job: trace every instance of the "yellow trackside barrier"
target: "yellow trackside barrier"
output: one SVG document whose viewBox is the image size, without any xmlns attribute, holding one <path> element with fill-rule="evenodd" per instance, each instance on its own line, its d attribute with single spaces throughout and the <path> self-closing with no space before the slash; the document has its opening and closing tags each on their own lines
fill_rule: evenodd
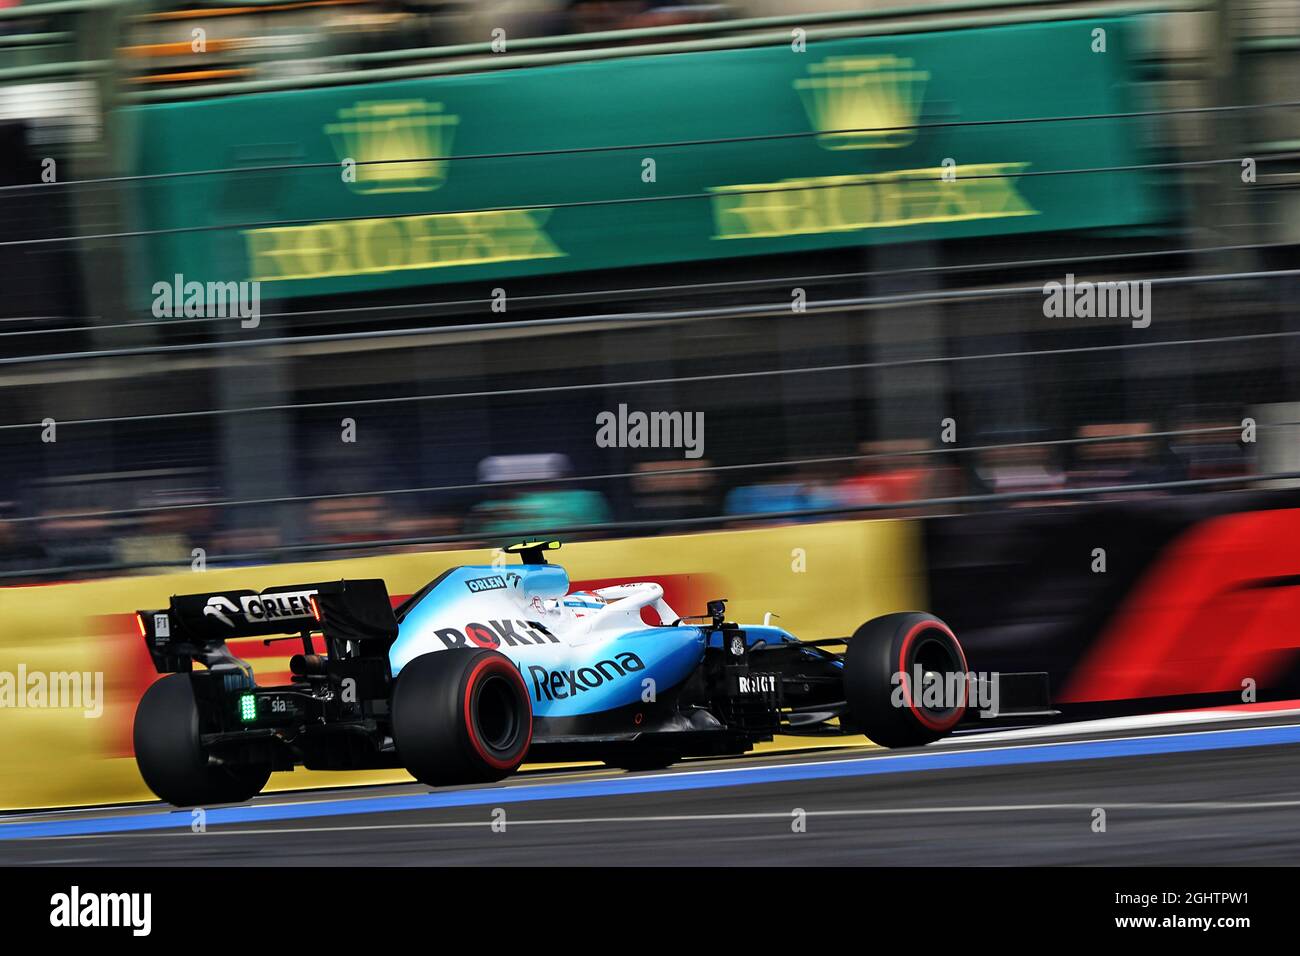
<svg viewBox="0 0 1300 956">
<path fill-rule="evenodd" d="M 164 607 L 172 594 L 272 586 L 344 578 L 380 577 L 394 597 L 412 593 L 447 567 L 491 562 L 494 551 L 478 549 L 166 574 L 0 590 L 0 809 L 93 805 L 154 799 L 137 774 L 131 748 L 131 727 L 136 703 L 155 675 L 132 615 L 136 609 Z M 574 583 L 651 579 L 664 583 L 668 600 L 680 614 L 702 613 L 707 599 L 725 597 L 733 620 L 755 623 L 772 611 L 777 623 L 807 640 L 849 634 L 869 616 L 925 606 L 918 523 L 877 519 L 571 544 L 552 559 L 566 567 Z M 401 771 L 338 773 L 298 771 L 273 775 L 268 790 L 410 781 Z M 261 678 L 284 673 L 288 654 L 280 644 L 265 648 L 256 640 L 233 644 L 236 653 L 249 658 Z"/>
</svg>

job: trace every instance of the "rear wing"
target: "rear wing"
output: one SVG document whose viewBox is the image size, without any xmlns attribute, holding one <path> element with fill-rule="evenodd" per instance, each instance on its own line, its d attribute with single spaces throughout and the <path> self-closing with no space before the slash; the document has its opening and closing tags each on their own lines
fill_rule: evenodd
<svg viewBox="0 0 1300 956">
<path fill-rule="evenodd" d="M 171 596 L 169 608 L 136 612 L 139 631 L 159 673 L 189 672 L 195 659 L 211 668 L 236 660 L 223 645 L 228 638 L 323 633 L 333 655 L 342 657 L 341 646 L 353 644 L 351 656 L 384 656 L 399 631 L 385 584 L 378 578 L 273 587 L 262 591 L 238 590 Z"/>
</svg>

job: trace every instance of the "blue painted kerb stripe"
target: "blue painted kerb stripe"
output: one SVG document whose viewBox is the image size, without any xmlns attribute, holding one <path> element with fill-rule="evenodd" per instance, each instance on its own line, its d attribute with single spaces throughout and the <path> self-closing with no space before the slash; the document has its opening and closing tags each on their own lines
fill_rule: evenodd
<svg viewBox="0 0 1300 956">
<path fill-rule="evenodd" d="M 690 772 L 376 797 L 347 798 L 290 805 L 256 804 L 207 810 L 206 825 L 240 824 L 455 807 L 696 790 L 747 785 L 1005 765 L 1030 764 L 1300 743 L 1300 726 L 1283 726 L 1064 743 L 1028 745 L 991 750 L 930 751 L 887 757 L 854 758 L 814 763 L 753 766 L 720 772 Z M 185 810 L 117 816 L 0 825 L 0 840 L 42 837 L 191 829 L 191 811 Z"/>
</svg>

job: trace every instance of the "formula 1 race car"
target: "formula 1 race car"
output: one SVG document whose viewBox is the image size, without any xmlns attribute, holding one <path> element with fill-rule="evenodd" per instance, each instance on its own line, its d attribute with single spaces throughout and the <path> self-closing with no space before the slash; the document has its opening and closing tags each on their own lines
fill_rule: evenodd
<svg viewBox="0 0 1300 956">
<path fill-rule="evenodd" d="M 725 600 L 709 601 L 706 616 L 684 619 L 665 603 L 663 587 L 651 581 L 570 593 L 567 572 L 544 557 L 558 542 L 511 545 L 522 565 L 453 567 L 394 609 L 383 581 L 370 579 L 172 597 L 168 609 L 137 611 L 138 624 L 160 678 L 146 691 L 135 714 L 134 749 L 141 775 L 154 794 L 177 806 L 243 801 L 257 794 L 276 770 L 404 768 L 420 781 L 435 786 L 497 781 L 531 760 L 596 760 L 624 769 L 661 769 L 685 757 L 741 754 L 776 734 L 865 734 L 878 744 L 896 748 L 933 742 L 981 712 L 1009 716 L 1048 713 L 1046 674 L 999 675 L 991 704 L 987 677 L 971 675 L 961 644 L 939 618 L 913 611 L 868 620 L 849 638 L 801 642 L 778 626 L 740 626 L 725 620 Z M 304 643 L 290 662 L 292 683 L 258 687 L 251 666 L 228 650 L 227 638 L 271 635 Z M 316 654 L 312 635 L 323 634 L 327 654 Z M 827 649 L 848 643 L 844 654 Z"/>
</svg>

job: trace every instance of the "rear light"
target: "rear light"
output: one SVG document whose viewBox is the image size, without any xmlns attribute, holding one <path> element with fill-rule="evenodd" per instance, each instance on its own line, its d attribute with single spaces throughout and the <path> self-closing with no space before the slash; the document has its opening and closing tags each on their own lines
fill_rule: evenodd
<svg viewBox="0 0 1300 956">
<path fill-rule="evenodd" d="M 313 617 L 318 623 L 323 621 L 323 613 L 316 595 L 311 595 L 309 599 L 312 615 Z"/>
<path fill-rule="evenodd" d="M 135 616 L 138 630 L 141 638 L 148 638 L 147 630 L 143 614 L 137 612 Z"/>
</svg>

